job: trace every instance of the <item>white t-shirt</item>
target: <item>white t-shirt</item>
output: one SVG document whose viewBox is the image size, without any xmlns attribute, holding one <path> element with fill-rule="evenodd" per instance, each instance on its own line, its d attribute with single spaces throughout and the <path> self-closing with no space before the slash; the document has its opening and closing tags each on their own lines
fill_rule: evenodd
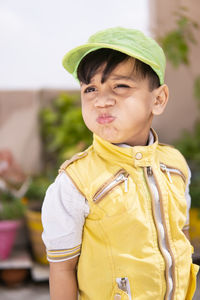
<svg viewBox="0 0 200 300">
<path fill-rule="evenodd" d="M 65 172 L 61 172 L 56 178 L 53 184 L 51 184 L 47 190 L 42 209 L 42 221 L 44 230 L 42 234 L 42 238 L 45 244 L 47 251 L 47 256 L 48 260 L 54 262 L 67 260 L 79 255 L 82 241 L 82 233 L 85 220 L 89 213 L 89 204 L 85 198 L 77 189 Z M 189 169 L 189 181 L 185 193 L 187 201 L 187 216 L 186 227 L 189 223 L 189 212 L 191 201 L 189 190 L 189 186 L 191 174 Z M 151 132 L 150 133 L 148 146 L 153 143 L 153 136 Z M 121 147 L 129 147 L 128 145 L 120 144 Z"/>
</svg>

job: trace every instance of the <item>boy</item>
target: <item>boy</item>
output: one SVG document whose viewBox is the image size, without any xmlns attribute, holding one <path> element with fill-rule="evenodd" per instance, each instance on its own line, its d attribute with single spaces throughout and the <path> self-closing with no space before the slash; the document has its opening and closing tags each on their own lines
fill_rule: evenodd
<svg viewBox="0 0 200 300">
<path fill-rule="evenodd" d="M 61 166 L 60 173 L 55 182 L 48 189 L 43 206 L 42 216 L 44 229 L 43 238 L 47 248 L 47 256 L 50 263 L 50 291 L 52 300 L 69 300 L 77 299 L 78 290 L 81 300 L 98 300 L 123 299 L 153 300 L 157 299 L 176 300 L 192 299 L 195 288 L 197 268 L 191 261 L 192 248 L 187 238 L 189 201 L 188 188 L 189 176 L 188 167 L 182 155 L 175 149 L 169 146 L 159 144 L 157 136 L 151 127 L 153 116 L 162 114 L 168 101 L 168 88 L 164 81 L 165 57 L 163 51 L 155 41 L 143 35 L 140 31 L 123 28 L 112 28 L 97 33 L 90 38 L 88 43 L 72 50 L 63 58 L 63 66 L 80 81 L 83 119 L 88 128 L 95 134 L 92 146 L 82 153 L 76 155 Z"/>
</svg>

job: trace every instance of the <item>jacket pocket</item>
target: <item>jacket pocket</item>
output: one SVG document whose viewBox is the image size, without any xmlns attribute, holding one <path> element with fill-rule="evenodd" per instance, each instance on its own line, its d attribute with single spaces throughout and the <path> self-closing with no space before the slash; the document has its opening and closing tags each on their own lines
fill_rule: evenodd
<svg viewBox="0 0 200 300">
<path fill-rule="evenodd" d="M 187 214 L 188 212 L 186 194 L 186 178 L 182 171 L 176 168 L 160 163 L 160 168 L 162 173 L 165 178 L 166 189 L 171 196 L 169 197 L 170 201 L 169 203 L 171 211 L 171 216 L 174 222 L 176 219 L 176 222 L 181 229 L 184 227 L 187 221 Z"/>
<path fill-rule="evenodd" d="M 105 182 L 97 191 L 93 197 L 93 202 L 96 203 L 100 202 L 103 198 L 117 186 L 123 183 L 124 183 L 124 191 L 127 192 L 128 190 L 128 177 L 129 175 L 126 170 L 122 169 L 120 169 L 116 174 Z"/>
<path fill-rule="evenodd" d="M 188 288 L 187 295 L 185 300 L 192 300 L 193 297 L 196 289 L 196 278 L 199 268 L 200 267 L 194 264 L 191 264 L 190 275 L 189 285 Z"/>
<path fill-rule="evenodd" d="M 116 174 L 110 177 L 102 183 L 93 196 L 93 203 L 100 209 L 104 212 L 105 216 L 110 217 L 114 216 L 121 215 L 132 209 L 133 209 L 133 197 L 130 197 L 129 190 L 130 188 L 134 191 L 132 186 L 133 182 L 129 180 L 129 175 L 125 169 L 120 169 Z"/>
<path fill-rule="evenodd" d="M 186 178 L 184 174 L 183 175 L 182 171 L 176 168 L 174 168 L 170 166 L 168 166 L 162 163 L 160 163 L 160 167 L 161 171 L 162 171 L 166 174 L 168 179 L 171 182 L 169 183 L 173 183 L 172 175 L 178 176 L 177 175 L 181 177 L 185 185 L 186 181 Z"/>
</svg>

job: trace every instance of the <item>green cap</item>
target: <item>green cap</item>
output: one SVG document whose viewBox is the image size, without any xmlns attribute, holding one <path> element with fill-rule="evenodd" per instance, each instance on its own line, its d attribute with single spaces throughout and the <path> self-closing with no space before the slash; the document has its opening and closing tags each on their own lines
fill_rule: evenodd
<svg viewBox="0 0 200 300">
<path fill-rule="evenodd" d="M 115 27 L 100 31 L 90 37 L 87 43 L 83 45 L 77 47 L 73 49 L 66 54 L 63 59 L 63 65 L 66 70 L 70 73 L 77 79 L 77 69 L 79 64 L 84 57 L 89 53 L 96 50 L 103 48 L 109 48 L 124 53 L 141 61 L 149 65 L 155 72 L 159 76 L 161 86 L 164 82 L 164 77 L 166 61 L 164 53 L 162 49 L 158 44 L 158 43 L 151 38 L 144 35 L 141 31 L 133 29 L 129 29 L 120 27 Z"/>
</svg>

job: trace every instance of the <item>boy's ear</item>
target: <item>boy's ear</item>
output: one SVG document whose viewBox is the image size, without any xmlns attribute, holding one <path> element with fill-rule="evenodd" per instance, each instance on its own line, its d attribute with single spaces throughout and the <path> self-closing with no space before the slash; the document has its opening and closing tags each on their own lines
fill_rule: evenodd
<svg viewBox="0 0 200 300">
<path fill-rule="evenodd" d="M 159 87 L 153 91 L 154 95 L 154 101 L 153 105 L 152 110 L 153 115 L 158 115 L 162 114 L 167 104 L 169 96 L 169 90 L 167 85 L 165 84 L 163 84 L 163 85 Z"/>
</svg>

